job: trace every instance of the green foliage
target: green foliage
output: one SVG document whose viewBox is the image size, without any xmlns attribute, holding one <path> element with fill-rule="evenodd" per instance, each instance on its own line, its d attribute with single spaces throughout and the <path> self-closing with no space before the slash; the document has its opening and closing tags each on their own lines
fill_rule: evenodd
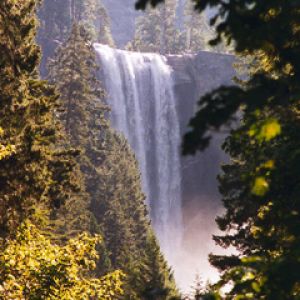
<svg viewBox="0 0 300 300">
<path fill-rule="evenodd" d="M 148 281 L 157 274 L 152 270 L 151 276 L 144 277 L 146 267 L 145 263 L 149 250 L 145 251 L 148 240 L 148 233 L 150 229 L 149 219 L 144 201 L 145 197 L 141 189 L 140 176 L 136 159 L 126 140 L 112 129 L 107 118 L 109 108 L 104 103 L 104 93 L 100 83 L 96 78 L 97 67 L 95 61 L 95 54 L 88 36 L 82 25 L 74 24 L 70 37 L 57 51 L 54 59 L 50 64 L 50 74 L 51 80 L 57 87 L 61 95 L 60 99 L 62 109 L 59 115 L 72 144 L 80 148 L 82 154 L 78 161 L 84 176 L 86 190 L 90 198 L 89 212 L 90 222 L 89 231 L 100 233 L 104 240 L 99 249 L 105 256 L 98 261 L 96 272 L 100 274 L 104 274 L 113 269 L 120 269 L 127 274 L 124 284 L 124 299 L 142 299 L 142 294 L 148 287 Z M 56 220 L 66 225 L 61 227 L 62 231 L 70 231 L 69 222 L 64 220 L 78 220 L 76 211 L 67 204 L 66 211 L 68 218 L 59 215 Z M 163 276 L 161 281 L 154 281 L 158 285 L 163 286 L 169 282 Z M 165 268 L 164 275 L 169 277 L 169 270 Z M 162 256 L 156 256 L 152 259 L 163 260 Z M 152 244 L 159 249 L 156 241 Z M 87 211 L 83 207 L 82 212 Z"/>
<path fill-rule="evenodd" d="M 74 0 L 74 11 L 73 22 L 78 22 L 85 27 L 90 36 L 92 40 L 114 47 L 114 41 L 110 29 L 110 19 L 104 6 L 101 0 Z"/>
<path fill-rule="evenodd" d="M 161 4 L 158 4 L 155 8 L 148 6 L 145 9 L 145 14 L 137 19 L 135 37 L 127 46 L 128 51 L 129 50 L 167 54 L 196 53 L 201 50 L 221 52 L 231 52 L 232 48 L 222 45 L 213 48 L 209 45 L 209 41 L 215 36 L 215 28 L 210 28 L 204 12 L 200 14 L 194 10 L 195 4 L 193 1 L 186 1 L 184 11 L 184 22 L 182 30 L 176 25 L 178 17 L 176 13 L 178 1 L 174 0 L 168 0 Z"/>
<path fill-rule="evenodd" d="M 149 230 L 142 260 L 141 259 L 140 273 L 136 274 L 133 283 L 139 291 L 139 294 L 142 299 L 149 300 L 172 300 L 179 299 L 179 294 L 177 289 L 172 271 L 165 260 L 154 234 L 152 230 Z"/>
<path fill-rule="evenodd" d="M 282 127 L 282 133 L 272 140 L 262 142 L 259 137 L 249 138 L 248 129 L 253 125 L 244 118 L 244 122 L 227 140 L 224 146 L 233 158 L 231 164 L 223 167 L 223 173 L 220 177 L 220 188 L 226 210 L 225 214 L 217 219 L 218 226 L 227 234 L 214 237 L 217 243 L 223 247 L 234 246 L 241 252 L 234 257 L 211 256 L 211 262 L 223 272 L 221 285 L 234 281 L 234 287 L 228 295 L 228 300 L 235 295 L 251 295 L 255 298 L 298 299 L 299 295 L 299 278 L 298 274 L 299 266 L 298 262 L 299 254 L 299 234 L 296 229 L 299 225 L 299 208 L 297 200 L 299 196 L 299 186 L 298 176 L 299 157 L 297 153 L 299 148 L 299 127 L 296 122 L 298 114 L 292 106 L 286 109 L 276 116 Z M 285 113 L 289 113 L 290 119 L 285 118 Z"/>
<path fill-rule="evenodd" d="M 1 142 L 3 153 L 0 163 L 1 170 L 0 181 L 0 227 L 1 235 L 12 233 L 25 218 L 33 216 L 38 208 L 58 207 L 73 195 L 78 189 L 78 182 L 72 172 L 76 166 L 73 156 L 77 153 L 61 147 L 63 139 L 57 132 L 58 126 L 53 117 L 53 111 L 56 105 L 57 96 L 53 89 L 45 82 L 39 79 L 37 70 L 41 53 L 35 42 L 35 35 L 37 22 L 35 16 L 37 1 L 30 0 L 19 2 L 11 0 L 1 1 L 0 8 L 0 29 L 1 33 L 0 42 L 1 55 L 0 62 L 0 95 L 1 99 L 0 112 Z"/>
<path fill-rule="evenodd" d="M 196 53 L 201 50 L 218 52 L 223 53 L 229 53 L 233 52 L 233 46 L 224 45 L 224 43 L 221 43 L 212 47 L 208 42 L 213 39 L 215 35 L 215 27 L 210 27 L 209 25 L 208 18 L 205 12 L 198 13 L 195 9 L 195 2 L 190 0 L 185 2 L 184 19 L 184 29 L 181 33 L 181 43 L 183 43 L 182 47 L 184 52 L 189 52 Z"/>
<path fill-rule="evenodd" d="M 95 202 L 92 209 L 93 210 L 102 230 L 105 245 L 109 252 L 109 257 L 113 268 L 121 269 L 128 275 L 125 281 L 124 292 L 124 299 L 161 299 L 155 298 L 164 295 L 168 300 L 170 296 L 177 295 L 175 284 L 169 268 L 163 256 L 160 251 L 158 244 L 151 231 L 146 207 L 144 203 L 145 197 L 141 190 L 141 185 L 140 176 L 136 159 L 126 140 L 108 127 L 105 136 L 105 141 L 107 157 L 103 163 L 100 173 L 101 184 L 97 193 L 98 197 Z"/>
<path fill-rule="evenodd" d="M 215 45 L 223 39 L 228 43 L 234 42 L 235 51 L 239 54 L 252 57 L 248 79 L 240 81 L 240 86 L 222 87 L 208 94 L 200 100 L 198 112 L 191 122 L 191 131 L 185 136 L 184 153 L 193 153 L 208 146 L 213 131 L 230 127 L 230 133 L 224 145 L 224 149 L 231 157 L 231 163 L 223 167 L 223 173 L 220 177 L 220 189 L 226 211 L 223 216 L 217 218 L 217 222 L 224 235 L 214 237 L 215 241 L 224 248 L 232 246 L 238 250 L 238 254 L 231 256 L 211 256 L 211 262 L 222 271 L 222 277 L 217 287 L 221 287 L 229 283 L 232 287 L 224 299 L 299 299 L 300 269 L 299 261 L 300 253 L 299 217 L 300 181 L 299 175 L 300 159 L 299 152 L 300 124 L 299 120 L 300 68 L 299 58 L 300 46 L 299 40 L 300 30 L 300 6 L 298 1 L 234 1 L 196 0 L 197 10 L 202 11 L 209 6 L 215 9 L 216 15 L 211 21 L 211 25 L 216 25 L 217 36 L 210 44 Z M 238 116 L 240 117 L 233 130 L 230 126 Z M 138 3 L 143 6 L 147 1 L 142 0 Z"/>
<path fill-rule="evenodd" d="M 83 26 L 74 23 L 70 36 L 62 46 L 57 49 L 56 55 L 54 60 L 50 61 L 49 65 L 51 82 L 56 85 L 60 94 L 60 102 L 61 108 L 59 116 L 63 123 L 65 130 L 69 137 L 73 145 L 78 145 L 83 151 L 88 143 L 92 143 L 91 138 L 95 137 L 89 133 L 89 119 L 91 123 L 97 117 L 101 118 L 100 114 L 108 110 L 106 106 L 96 101 L 103 96 L 103 91 L 97 82 L 96 75 L 97 67 L 95 61 L 95 56 L 92 45 L 89 39 L 89 36 Z"/>
<path fill-rule="evenodd" d="M 127 45 L 127 49 L 130 50 L 145 52 L 154 52 L 163 54 L 176 53 L 180 51 L 181 44 L 179 31 L 176 29 L 175 22 L 177 1 L 173 0 L 167 0 L 164 5 L 160 5 L 154 9 L 150 7 L 146 9 L 145 15 L 138 18 L 136 22 L 136 30 L 134 39 Z"/>
<path fill-rule="evenodd" d="M 97 184 L 97 178 L 95 181 L 96 168 L 101 162 L 103 155 L 97 149 L 97 144 L 99 140 L 98 133 L 106 123 L 101 123 L 104 114 L 108 109 L 106 105 L 102 104 L 99 100 L 103 95 L 103 91 L 99 85 L 96 76 L 97 67 L 95 61 L 95 55 L 88 35 L 82 25 L 74 24 L 69 38 L 62 46 L 57 49 L 55 60 L 50 61 L 50 78 L 52 83 L 56 85 L 60 94 L 60 108 L 56 113 L 62 123 L 71 145 L 80 149 L 81 153 L 78 159 L 87 195 L 83 193 L 77 194 L 77 197 L 70 200 L 59 210 L 52 213 L 51 218 L 55 221 L 49 223 L 55 230 L 55 237 L 60 236 L 66 238 L 84 230 L 89 231 L 91 230 L 93 216 L 89 209 L 94 200 L 92 191 Z M 97 156 L 93 162 L 91 156 Z"/>
<path fill-rule="evenodd" d="M 40 25 L 38 38 L 43 50 L 43 59 L 41 69 L 43 75 L 47 74 L 46 66 L 48 59 L 53 57 L 56 49 L 59 46 L 69 37 L 74 22 L 78 22 L 83 25 L 93 41 L 99 42 L 114 47 L 114 42 L 110 28 L 110 20 L 105 8 L 101 1 L 101 0 L 44 0 L 40 8 L 39 13 Z"/>
<path fill-rule="evenodd" d="M 184 39 L 184 47 L 185 51 L 194 52 L 201 50 L 210 50 L 208 42 L 213 36 L 213 30 L 209 26 L 204 13 L 200 14 L 197 13 L 194 8 L 194 3 L 191 1 L 186 1 L 184 15 L 185 13 L 184 32 L 183 31 Z"/>
<path fill-rule="evenodd" d="M 29 222 L 25 221 L 18 230 L 15 239 L 5 241 L 0 253 L 0 298 L 4 300 L 19 299 L 58 299 L 56 300 L 65 299 L 102 299 L 113 299 L 122 294 L 121 281 L 124 276 L 122 272 L 116 271 L 101 278 L 90 278 L 88 274 L 95 268 L 95 260 L 98 256 L 95 246 L 99 241 L 99 237 L 90 238 L 87 234 L 83 234 L 77 238 L 69 240 L 65 246 L 61 246 L 53 244 L 33 225 Z"/>
<path fill-rule="evenodd" d="M 15 145 L 12 145 L 7 143 L 3 144 L 1 142 L 0 147 L 0 161 L 9 157 L 10 157 L 15 154 L 16 148 L 15 150 Z M 0 126 L 0 137 L 3 137 L 4 133 L 4 131 Z"/>
<path fill-rule="evenodd" d="M 0 299 L 8 299 L 113 299 L 122 297 L 126 299 L 154 299 L 144 295 L 147 283 L 151 281 L 151 290 L 164 290 L 164 295 L 177 293 L 165 262 L 154 239 L 149 237 L 150 226 L 141 188 L 140 176 L 135 158 L 126 141 L 112 130 L 106 116 L 109 109 L 103 102 L 104 93 L 96 78 L 97 70 L 94 53 L 89 36 L 83 26 L 75 24 L 68 40 L 58 49 L 55 60 L 51 64 L 51 79 L 60 92 L 59 107 L 55 90 L 44 81 L 39 80 L 37 70 L 40 53 L 34 42 L 36 25 L 36 1 L 21 1 L 6 0 L 0 3 L 1 57 L 0 84 L 1 88 L 0 123 L 0 164 L 1 168 L 0 185 L 0 219 L 1 233 L 8 238 L 1 239 L 0 270 Z M 64 36 L 69 25 L 67 14 L 49 30 L 51 38 Z M 75 239 L 69 238 L 84 230 L 103 233 L 105 241 L 95 249 L 98 239 L 84 234 Z M 121 297 L 120 280 L 124 275 L 120 271 L 108 273 L 118 265 L 127 273 L 125 294 Z M 149 274 L 143 278 L 146 268 L 156 261 L 155 269 L 149 269 Z M 90 278 L 91 273 L 107 274 L 99 279 Z M 48 3 L 48 9 L 57 9 L 56 2 Z M 81 155 L 68 145 L 69 140 L 73 147 L 79 148 Z M 98 251 L 103 250 L 104 258 L 97 258 Z M 60 14 L 51 15 L 49 10 L 50 22 Z M 85 189 L 79 189 L 83 177 Z M 71 14 L 79 13 L 72 6 Z M 28 217 L 35 222 L 26 221 Z"/>
<path fill-rule="evenodd" d="M 96 9 L 94 13 L 95 17 L 96 17 L 94 22 L 96 29 L 97 27 L 95 38 L 96 41 L 102 44 L 108 45 L 111 47 L 115 47 L 115 43 L 111 32 L 111 28 L 110 19 L 108 14 L 103 4 L 99 1 L 98 0 L 98 5 L 96 5 Z"/>
</svg>

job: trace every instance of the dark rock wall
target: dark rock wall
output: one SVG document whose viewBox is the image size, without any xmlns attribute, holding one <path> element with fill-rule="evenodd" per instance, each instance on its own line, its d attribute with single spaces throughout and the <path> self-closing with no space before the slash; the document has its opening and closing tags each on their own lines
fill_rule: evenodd
<svg viewBox="0 0 300 300">
<path fill-rule="evenodd" d="M 196 55 L 172 56 L 168 56 L 168 62 L 174 70 L 175 91 L 178 102 L 178 110 L 182 134 L 184 134 L 188 128 L 189 121 L 194 114 L 197 108 L 197 103 L 201 96 L 222 85 L 229 85 L 233 84 L 232 79 L 234 75 L 234 71 L 232 65 L 234 60 L 234 56 L 202 51 Z M 218 191 L 217 175 L 220 171 L 220 165 L 228 159 L 221 149 L 221 145 L 225 137 L 220 134 L 216 134 L 210 146 L 206 151 L 193 156 L 182 157 L 183 202 L 185 222 L 187 228 L 190 219 L 200 211 L 206 214 L 216 216 L 221 207 L 220 198 Z"/>
</svg>

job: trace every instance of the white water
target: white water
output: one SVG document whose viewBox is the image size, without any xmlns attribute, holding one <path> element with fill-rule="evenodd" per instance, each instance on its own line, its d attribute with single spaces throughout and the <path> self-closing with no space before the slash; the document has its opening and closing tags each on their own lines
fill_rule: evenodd
<svg viewBox="0 0 300 300">
<path fill-rule="evenodd" d="M 104 84 L 108 95 L 107 100 L 112 110 L 112 125 L 124 134 L 135 151 L 140 166 L 144 191 L 147 197 L 147 202 L 150 208 L 152 221 L 161 246 L 171 265 L 176 258 L 174 257 L 175 249 L 179 249 L 182 237 L 183 227 L 182 223 L 181 182 L 180 149 L 181 138 L 173 86 L 172 69 L 166 64 L 166 58 L 157 54 L 148 54 L 131 52 L 113 49 L 104 45 L 96 44 L 95 48 L 100 60 L 104 79 Z"/>
</svg>

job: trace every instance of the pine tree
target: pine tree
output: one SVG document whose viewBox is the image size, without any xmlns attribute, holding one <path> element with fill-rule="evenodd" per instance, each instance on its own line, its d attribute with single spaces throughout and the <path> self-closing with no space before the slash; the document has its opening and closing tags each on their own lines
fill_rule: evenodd
<svg viewBox="0 0 300 300">
<path fill-rule="evenodd" d="M 211 49 L 208 43 L 211 38 L 212 40 L 213 34 L 213 30 L 209 26 L 204 13 L 200 14 L 195 10 L 195 3 L 189 0 L 185 2 L 184 19 L 184 33 L 183 31 L 184 39 L 184 47 L 186 51 L 191 52 L 196 52 L 200 50 L 207 50 Z"/>
<path fill-rule="evenodd" d="M 262 130 L 254 134 L 258 134 L 257 139 L 249 139 L 251 119 L 244 118 L 243 123 L 227 140 L 224 146 L 232 158 L 231 164 L 224 166 L 222 175 L 219 179 L 226 213 L 217 219 L 220 229 L 227 233 L 222 236 L 214 236 L 215 241 L 223 247 L 234 246 L 239 250 L 239 255 L 221 256 L 213 255 L 210 259 L 213 265 L 223 272 L 222 283 L 234 279 L 235 285 L 226 298 L 230 299 L 234 295 L 251 293 L 259 297 L 282 299 L 297 299 L 300 292 L 298 286 L 299 280 L 298 271 L 300 266 L 297 262 L 299 243 L 299 235 L 296 229 L 299 225 L 297 199 L 297 170 L 293 167 L 299 163 L 295 155 L 287 158 L 288 153 L 292 153 L 299 145 L 299 127 L 295 121 L 300 116 L 292 105 L 291 107 L 279 111 L 267 109 L 260 112 L 260 119 Z M 277 132 L 281 128 L 287 133 L 283 136 Z M 291 205 L 286 205 L 287 200 Z M 275 117 L 281 125 L 276 122 Z"/>
<path fill-rule="evenodd" d="M 73 145 L 77 145 L 81 149 L 82 155 L 79 161 L 80 166 L 85 178 L 85 185 L 91 201 L 89 209 L 92 214 L 90 231 L 100 233 L 105 241 L 99 249 L 105 256 L 98 263 L 97 273 L 104 274 L 113 269 L 121 269 L 127 274 L 124 291 L 124 299 L 141 299 L 143 290 L 147 287 L 147 281 L 143 280 L 140 286 L 135 286 L 135 278 L 142 277 L 146 267 L 144 262 L 148 254 L 145 250 L 149 241 L 148 233 L 150 229 L 149 219 L 144 201 L 145 197 L 142 192 L 140 175 L 136 159 L 126 140 L 112 129 L 107 117 L 109 109 L 104 103 L 104 93 L 100 83 L 96 78 L 97 67 L 95 63 L 95 54 L 86 32 L 82 26 L 75 24 L 70 37 L 62 47 L 58 49 L 55 58 L 50 65 L 52 82 L 56 84 L 61 96 L 62 111 L 59 116 Z M 166 265 L 160 264 L 164 271 L 165 276 L 169 275 Z M 156 241 L 151 244 L 159 249 Z"/>
<path fill-rule="evenodd" d="M 172 271 L 168 265 L 159 247 L 158 243 L 154 234 L 152 230 L 149 230 L 148 235 L 145 251 L 145 257 L 143 261 L 143 270 L 136 279 L 137 284 L 138 283 L 141 290 L 142 299 L 149 300 L 172 300 L 180 299 L 178 290 L 177 289 Z"/>
<path fill-rule="evenodd" d="M 49 65 L 51 82 L 56 85 L 60 94 L 61 110 L 59 117 L 62 121 L 66 132 L 70 140 L 73 145 L 78 145 L 83 152 L 94 135 L 90 135 L 89 121 L 96 118 L 97 110 L 105 110 L 105 106 L 98 101 L 102 96 L 103 90 L 97 86 L 96 72 L 97 70 L 93 48 L 88 35 L 83 26 L 74 23 L 70 36 L 67 40 L 57 51 L 54 61 L 51 61 Z M 62 64 L 67 68 L 61 68 Z"/>
<path fill-rule="evenodd" d="M 47 71 L 46 67 L 49 57 L 53 57 L 55 50 L 64 40 L 67 36 L 70 30 L 72 23 L 72 17 L 70 5 L 72 0 L 43 0 L 40 6 L 38 13 L 40 24 L 38 32 L 38 41 L 42 48 L 42 52 L 43 54 L 41 64 L 41 74 L 46 77 Z"/>
<path fill-rule="evenodd" d="M 110 25 L 110 20 L 107 12 L 101 0 L 44 0 L 39 11 L 40 27 L 39 29 L 38 40 L 42 47 L 43 51 L 43 57 L 41 69 L 43 75 L 47 75 L 47 70 L 46 66 L 49 58 L 53 58 L 56 48 L 62 45 L 69 36 L 74 22 L 81 23 L 89 34 L 93 42 L 99 42 L 114 47 L 115 45 L 111 32 Z"/>
<path fill-rule="evenodd" d="M 110 25 L 110 19 L 108 14 L 101 0 L 74 0 L 74 16 L 73 20 L 83 25 L 85 29 L 89 34 L 91 40 L 114 47 L 115 45 L 111 32 Z"/>
<path fill-rule="evenodd" d="M 233 46 L 227 45 L 223 42 L 213 47 L 210 45 L 210 41 L 213 40 L 216 35 L 216 28 L 209 26 L 208 18 L 205 12 L 199 13 L 199 11 L 195 10 L 196 5 L 195 1 L 187 0 L 185 4 L 184 13 L 184 29 L 181 33 L 181 43 L 184 51 L 195 53 L 201 50 L 208 51 L 223 53 L 233 53 Z"/>
<path fill-rule="evenodd" d="M 0 64 L 1 68 L 0 84 L 1 88 L 0 95 L 1 99 L 0 112 L 0 126 L 2 130 L 1 143 L 4 147 L 10 147 L 14 150 L 0 161 L 1 170 L 0 181 L 0 223 L 1 233 L 7 233 L 14 229 L 26 218 L 34 215 L 39 208 L 58 207 L 71 197 L 74 192 L 78 191 L 76 180 L 72 179 L 72 171 L 76 165 L 71 152 L 65 147 L 61 147 L 63 138 L 56 133 L 58 126 L 53 116 L 53 112 L 56 105 L 57 97 L 56 93 L 47 83 L 39 79 L 37 70 L 40 58 L 40 52 L 35 42 L 35 37 L 37 21 L 35 16 L 37 1 L 31 0 L 18 2 L 6 0 L 1 2 L 0 7 L 1 14 L 0 25 L 2 32 L 0 40 L 1 54 Z"/>
<path fill-rule="evenodd" d="M 176 23 L 175 25 L 177 1 L 173 0 L 167 0 L 163 5 L 159 5 L 155 8 L 148 7 L 145 12 L 145 15 L 138 18 L 136 24 L 136 32 L 133 41 L 127 45 L 127 49 L 136 51 L 147 52 L 154 52 L 162 54 L 178 53 L 180 50 L 179 32 L 176 28 Z"/>
<path fill-rule="evenodd" d="M 195 300 L 201 300 L 204 293 L 204 290 L 203 283 L 202 279 L 201 279 L 199 274 L 196 274 L 195 279 L 194 286 L 192 287 L 193 289 L 193 296 Z"/>
<path fill-rule="evenodd" d="M 102 44 L 108 45 L 111 47 L 115 47 L 115 43 L 111 32 L 111 23 L 110 18 L 103 4 L 101 2 L 98 6 L 98 20 L 96 20 L 96 23 L 98 27 L 97 36 L 97 37 L 96 41 Z"/>
<path fill-rule="evenodd" d="M 79 149 L 81 153 L 78 160 L 83 177 L 82 181 L 85 187 L 87 194 L 81 193 L 77 198 L 67 202 L 60 210 L 51 215 L 55 223 L 56 235 L 64 235 L 65 237 L 84 230 L 90 231 L 93 215 L 88 209 L 93 201 L 92 190 L 96 188 L 97 182 L 93 177 L 96 172 L 95 167 L 101 162 L 101 154 L 97 156 L 97 160 L 91 161 L 90 156 L 98 154 L 96 147 L 98 139 L 97 135 L 101 126 L 97 124 L 97 120 L 101 120 L 102 114 L 107 111 L 107 107 L 97 100 L 102 97 L 103 92 L 101 88 L 97 86 L 97 81 L 95 75 L 97 68 L 95 62 L 95 58 L 93 48 L 87 33 L 81 25 L 74 24 L 70 37 L 62 46 L 58 48 L 55 61 L 51 61 L 49 65 L 51 82 L 56 85 L 60 94 L 60 110 L 57 115 L 63 125 L 66 134 L 71 144 Z M 91 130 L 91 122 L 93 126 Z"/>
</svg>

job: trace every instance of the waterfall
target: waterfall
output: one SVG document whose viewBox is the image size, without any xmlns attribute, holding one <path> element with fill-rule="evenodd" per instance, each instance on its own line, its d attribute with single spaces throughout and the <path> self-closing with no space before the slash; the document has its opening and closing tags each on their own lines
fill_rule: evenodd
<svg viewBox="0 0 300 300">
<path fill-rule="evenodd" d="M 112 110 L 111 117 L 112 125 L 124 134 L 134 150 L 139 163 L 142 179 L 143 189 L 146 195 L 152 221 L 162 249 L 171 263 L 172 255 L 180 246 L 183 228 L 182 221 L 182 203 L 180 152 L 181 139 L 178 116 L 176 108 L 176 101 L 173 89 L 172 69 L 167 64 L 165 57 L 157 54 L 131 52 L 113 49 L 105 45 L 95 44 L 95 48 L 101 64 L 101 73 L 107 94 L 107 101 Z"/>
</svg>

